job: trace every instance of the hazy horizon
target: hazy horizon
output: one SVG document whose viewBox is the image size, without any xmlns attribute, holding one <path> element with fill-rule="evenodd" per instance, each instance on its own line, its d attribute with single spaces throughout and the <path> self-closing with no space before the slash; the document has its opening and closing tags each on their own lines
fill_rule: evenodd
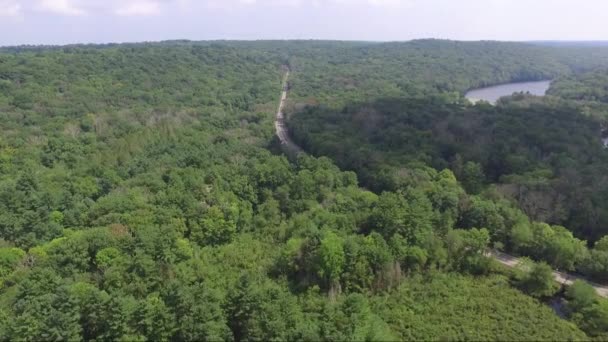
<svg viewBox="0 0 608 342">
<path fill-rule="evenodd" d="M 255 42 L 272 41 L 280 42 L 297 41 L 339 42 L 382 43 L 404 43 L 419 40 L 442 40 L 458 42 L 481 42 L 486 41 L 490 42 L 517 43 L 561 44 L 594 45 L 608 46 L 608 40 L 518 40 L 486 40 L 482 39 L 476 40 L 461 40 L 446 38 L 423 37 L 406 40 L 371 40 L 349 39 L 317 39 L 313 38 L 307 39 L 234 39 L 227 38 L 209 39 L 200 39 L 202 40 L 175 37 L 177 38 L 161 40 L 117 41 L 91 42 L 50 43 L 30 44 L 26 43 L 20 44 L 10 44 L 4 45 L 0 44 L 0 47 L 6 48 L 8 47 L 31 46 L 31 47 L 38 46 L 59 47 L 77 45 L 102 45 L 125 44 L 137 44 L 154 43 L 177 42 L 181 41 L 197 43 L 198 42 Z"/>
<path fill-rule="evenodd" d="M 521 0 L 302 0 L 21 0 L 0 0 L 0 42 L 0 46 L 29 45 L 50 45 L 116 43 L 173 40 L 336 40 L 382 42 L 430 38 L 469 41 L 486 40 L 527 42 L 532 41 L 608 41 L 608 27 L 605 23 L 605 15 L 608 11 L 608 2 L 597 0 L 580 0 L 574 5 L 570 0 L 538 0 L 533 2 Z"/>
</svg>

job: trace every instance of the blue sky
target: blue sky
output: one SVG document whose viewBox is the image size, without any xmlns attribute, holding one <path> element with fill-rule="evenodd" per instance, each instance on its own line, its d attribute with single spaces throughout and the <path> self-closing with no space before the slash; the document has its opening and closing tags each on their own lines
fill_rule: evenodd
<svg viewBox="0 0 608 342">
<path fill-rule="evenodd" d="M 420 38 L 445 38 L 463 40 L 608 40 L 608 0 L 602 0 L 0 0 L 0 45 L 123 42 L 181 39 L 203 40 L 212 39 L 328 39 L 392 41 Z"/>
</svg>

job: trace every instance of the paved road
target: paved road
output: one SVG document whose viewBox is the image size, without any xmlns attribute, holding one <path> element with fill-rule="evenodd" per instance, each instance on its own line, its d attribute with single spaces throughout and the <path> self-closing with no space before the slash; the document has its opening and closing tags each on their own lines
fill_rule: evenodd
<svg viewBox="0 0 608 342">
<path fill-rule="evenodd" d="M 280 101 L 279 107 L 276 114 L 275 125 L 276 133 L 282 145 L 290 152 L 297 154 L 304 152 L 298 145 L 294 143 L 290 137 L 285 121 L 285 116 L 283 112 L 284 107 L 288 92 L 288 81 L 290 73 L 291 72 L 287 71 L 284 77 L 283 84 L 283 88 Z"/>
<path fill-rule="evenodd" d="M 608 297 L 608 286 L 606 286 L 592 282 L 582 277 L 557 271 L 553 271 L 553 276 L 557 282 L 563 285 L 570 285 L 576 280 L 581 280 L 585 281 L 594 287 L 599 296 Z M 499 262 L 504 265 L 513 268 L 521 266 L 521 260 L 515 257 L 501 252 L 495 251 L 490 251 L 487 255 L 493 258 Z"/>
</svg>

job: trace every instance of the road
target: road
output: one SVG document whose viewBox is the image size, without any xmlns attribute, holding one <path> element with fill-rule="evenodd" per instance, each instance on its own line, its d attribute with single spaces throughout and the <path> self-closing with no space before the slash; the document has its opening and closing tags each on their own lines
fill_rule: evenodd
<svg viewBox="0 0 608 342">
<path fill-rule="evenodd" d="M 281 95 L 280 103 L 276 114 L 275 125 L 276 133 L 281 143 L 287 150 L 287 151 L 296 155 L 305 151 L 292 141 L 289 135 L 289 132 L 285 122 L 285 116 L 283 111 L 289 89 L 288 82 L 290 72 L 287 71 L 283 80 L 283 89 Z M 556 281 L 563 285 L 570 285 L 576 280 L 583 280 L 592 285 L 600 296 L 604 297 L 608 297 L 608 286 L 606 286 L 592 282 L 582 277 L 557 271 L 553 271 L 553 275 Z M 487 253 L 487 257 L 492 257 L 500 263 L 511 268 L 519 267 L 521 264 L 521 260 L 513 256 L 497 251 L 491 251 Z"/>
<path fill-rule="evenodd" d="M 279 105 L 276 116 L 275 123 L 276 134 L 278 137 L 282 146 L 286 148 L 288 152 L 296 154 L 302 153 L 303 151 L 298 145 L 294 143 L 290 137 L 285 121 L 285 116 L 283 110 L 287 99 L 287 95 L 289 90 L 288 81 L 290 73 L 291 72 L 287 71 L 284 77 L 283 82 L 283 88 Z"/>
<path fill-rule="evenodd" d="M 557 271 L 553 271 L 553 275 L 555 280 L 560 284 L 568 286 L 572 284 L 577 280 L 582 280 L 588 283 L 594 287 L 599 296 L 604 297 L 608 297 L 608 286 L 606 286 L 592 282 L 583 277 L 571 274 L 561 272 Z M 492 257 L 500 263 L 506 266 L 511 268 L 520 267 L 521 263 L 520 259 L 510 255 L 501 252 L 495 251 L 491 251 L 487 253 L 487 256 Z"/>
</svg>

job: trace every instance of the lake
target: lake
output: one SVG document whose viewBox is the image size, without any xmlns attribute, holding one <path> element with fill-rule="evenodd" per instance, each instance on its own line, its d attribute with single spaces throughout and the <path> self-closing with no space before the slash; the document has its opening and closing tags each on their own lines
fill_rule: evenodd
<svg viewBox="0 0 608 342">
<path fill-rule="evenodd" d="M 476 102 L 482 100 L 495 104 L 500 97 L 513 95 L 513 93 L 528 92 L 533 95 L 544 96 L 549 88 L 551 81 L 547 79 L 546 81 L 526 82 L 510 83 L 487 87 L 472 90 L 466 93 L 465 97 L 471 101 Z"/>
</svg>

